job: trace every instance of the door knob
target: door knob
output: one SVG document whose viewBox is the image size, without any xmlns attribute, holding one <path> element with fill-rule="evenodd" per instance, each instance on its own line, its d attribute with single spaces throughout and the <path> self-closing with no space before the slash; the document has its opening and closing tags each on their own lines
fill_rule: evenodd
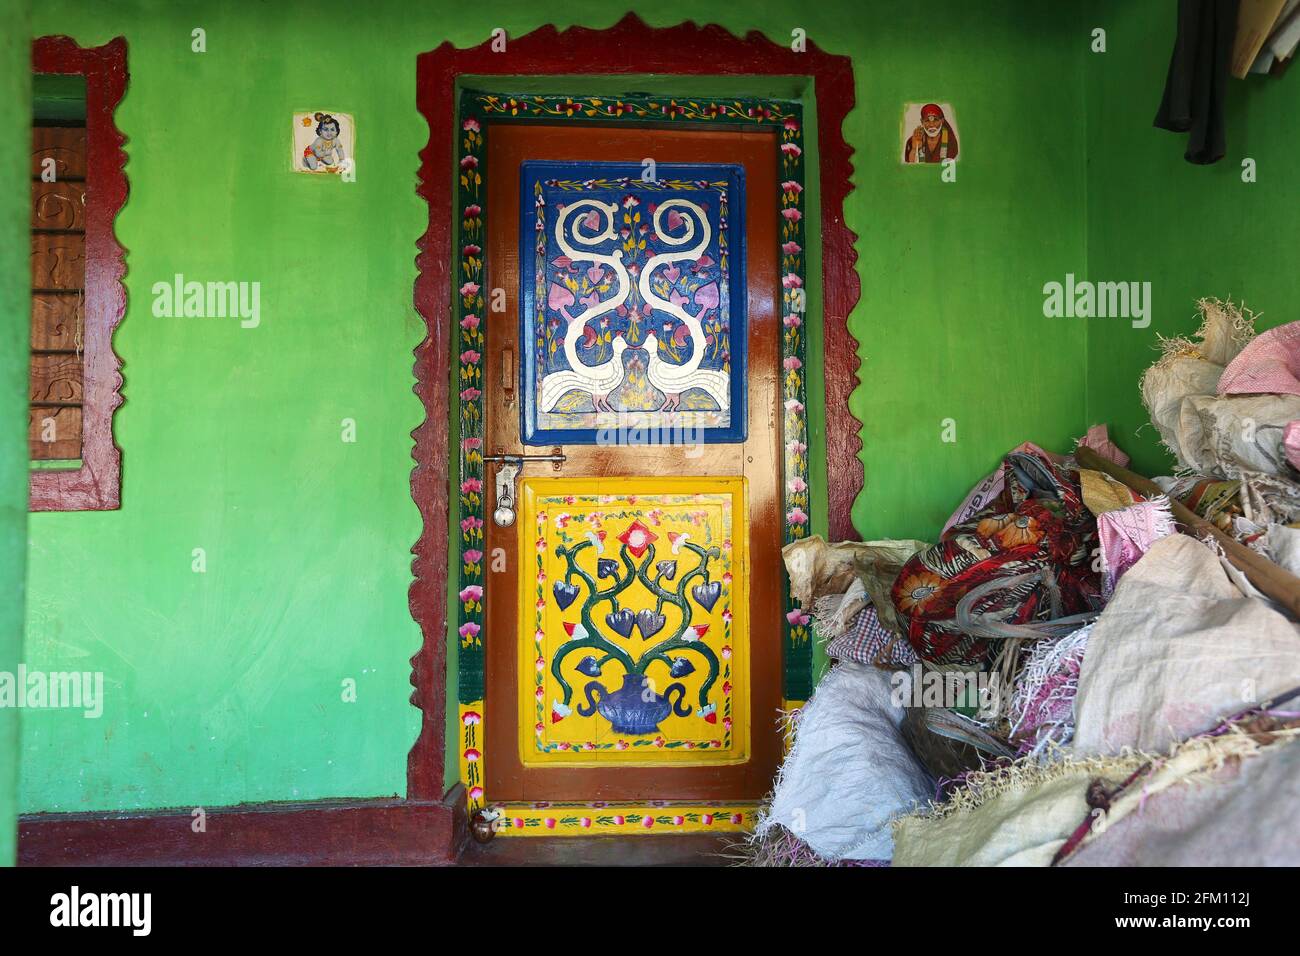
<svg viewBox="0 0 1300 956">
<path fill-rule="evenodd" d="M 522 467 L 529 462 L 550 461 L 557 467 L 566 460 L 566 456 L 557 452 L 550 455 L 502 455 L 484 456 L 484 460 L 498 463 L 495 481 L 495 507 L 493 513 L 493 520 L 496 525 L 503 528 L 512 526 L 516 517 L 515 482 Z"/>
</svg>

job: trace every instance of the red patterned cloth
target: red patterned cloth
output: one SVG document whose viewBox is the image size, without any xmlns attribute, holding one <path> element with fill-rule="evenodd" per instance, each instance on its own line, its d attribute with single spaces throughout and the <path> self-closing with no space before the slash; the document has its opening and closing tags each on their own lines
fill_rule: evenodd
<svg viewBox="0 0 1300 956">
<path fill-rule="evenodd" d="M 977 615 L 992 615 L 1005 624 L 1024 624 L 1093 610 L 1101 605 L 1099 576 L 1092 568 L 1093 551 L 1097 543 L 1096 522 L 1083 504 L 1076 476 L 1039 449 L 1008 453 L 1003 464 L 1004 487 L 984 510 L 947 530 L 938 544 L 912 557 L 901 570 L 891 594 L 912 646 L 923 660 L 935 663 L 978 667 L 986 663 L 995 642 L 960 632 L 955 617 L 958 603 L 975 587 L 993 579 L 1049 569 L 1059 592 L 1060 609 L 1054 613 L 1048 585 L 1037 579 L 990 593 L 971 609 Z"/>
</svg>

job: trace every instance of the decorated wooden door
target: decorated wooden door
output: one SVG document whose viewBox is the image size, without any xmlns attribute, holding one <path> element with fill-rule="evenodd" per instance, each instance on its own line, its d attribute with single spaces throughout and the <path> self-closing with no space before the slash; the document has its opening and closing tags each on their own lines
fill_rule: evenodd
<svg viewBox="0 0 1300 956">
<path fill-rule="evenodd" d="M 691 130 L 521 124 L 494 126 L 486 151 L 489 208 L 486 290 L 504 289 L 505 312 L 490 315 L 483 363 L 486 681 L 483 782 L 503 825 L 569 831 L 616 829 L 657 819 L 640 809 L 657 805 L 670 820 L 708 823 L 758 799 L 769 789 L 780 751 L 782 584 L 781 283 L 778 274 L 777 141 L 773 131 Z M 499 488 L 499 478 L 510 457 L 522 458 L 517 477 Z"/>
</svg>

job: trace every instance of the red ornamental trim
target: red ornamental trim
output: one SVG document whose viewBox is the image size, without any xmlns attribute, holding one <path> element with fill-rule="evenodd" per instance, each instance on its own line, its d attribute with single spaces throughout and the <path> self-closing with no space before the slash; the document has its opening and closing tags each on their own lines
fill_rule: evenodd
<svg viewBox="0 0 1300 956">
<path fill-rule="evenodd" d="M 843 202 L 851 186 L 851 151 L 841 133 L 842 122 L 855 101 L 851 59 L 825 53 L 810 43 L 807 52 L 796 53 L 754 32 L 740 39 L 718 26 L 689 23 L 653 30 L 632 13 L 608 30 L 542 28 L 510 42 L 508 55 L 491 52 L 490 41 L 464 51 L 445 44 L 417 59 L 417 106 L 430 125 L 430 139 L 422 154 L 419 193 L 429 205 L 429 228 L 418 242 L 414 305 L 425 321 L 428 335 L 415 351 L 416 391 L 424 403 L 427 418 L 416 430 L 412 495 L 423 516 L 423 532 L 415 546 L 409 608 L 422 629 L 423 645 L 412 659 L 412 701 L 422 712 L 422 730 L 408 757 L 408 798 L 436 799 L 442 795 L 445 750 L 447 541 L 451 464 L 448 436 L 452 351 L 452 297 L 464 280 L 451 274 L 458 176 L 454 158 L 460 130 L 455 124 L 457 76 L 661 73 L 681 76 L 706 75 L 813 76 L 817 98 L 822 211 L 823 297 L 829 471 L 837 478 L 828 489 L 831 538 L 856 538 L 849 512 L 862 484 L 859 425 L 848 413 L 848 397 L 857 383 L 856 343 L 848 333 L 847 318 L 859 297 L 854 234 L 844 225 Z M 619 56 L 617 51 L 634 46 L 641 52 L 634 64 Z"/>
<path fill-rule="evenodd" d="M 119 37 L 98 48 L 82 48 L 66 35 L 36 38 L 31 49 L 34 73 L 85 75 L 87 103 L 87 191 L 93 197 L 86 210 L 82 465 L 76 469 L 33 469 L 30 479 L 29 506 L 32 511 L 112 510 L 120 507 L 121 459 L 111 431 L 114 412 L 121 403 L 121 361 L 113 350 L 112 335 L 126 311 L 124 250 L 114 235 L 113 224 L 128 195 L 123 137 L 114 124 L 114 114 L 128 81 L 125 38 Z"/>
</svg>

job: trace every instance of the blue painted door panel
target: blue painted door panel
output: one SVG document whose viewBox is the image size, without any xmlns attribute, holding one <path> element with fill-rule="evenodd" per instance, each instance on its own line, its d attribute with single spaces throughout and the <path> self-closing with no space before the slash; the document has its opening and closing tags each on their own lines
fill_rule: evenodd
<svg viewBox="0 0 1300 956">
<path fill-rule="evenodd" d="M 529 445 L 598 444 L 738 443 L 746 440 L 746 306 L 743 166 L 726 164 L 659 164 L 648 182 L 642 165 L 625 163 L 529 161 L 521 165 L 521 343 L 525 358 L 521 366 L 521 435 Z"/>
</svg>

